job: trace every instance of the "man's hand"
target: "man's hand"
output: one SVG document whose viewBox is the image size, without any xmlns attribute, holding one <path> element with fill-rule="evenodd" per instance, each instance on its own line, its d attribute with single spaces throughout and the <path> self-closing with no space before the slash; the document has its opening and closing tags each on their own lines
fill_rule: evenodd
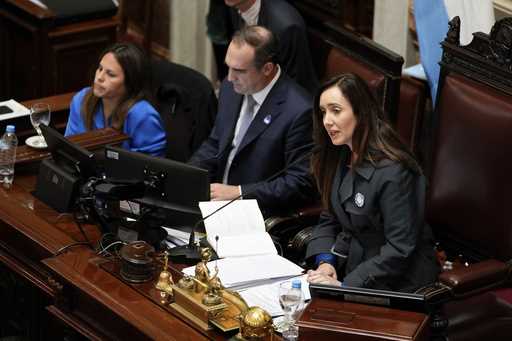
<svg viewBox="0 0 512 341">
<path fill-rule="evenodd" d="M 214 201 L 223 200 L 230 200 L 234 199 L 240 195 L 239 186 L 235 186 L 222 184 L 218 183 L 214 183 L 210 185 L 210 199 Z"/>
<path fill-rule="evenodd" d="M 326 263 L 322 263 L 316 270 L 309 270 L 307 273 L 308 276 L 307 279 L 309 283 L 325 284 L 339 286 L 342 284 L 337 279 L 336 269 L 330 264 Z"/>
</svg>

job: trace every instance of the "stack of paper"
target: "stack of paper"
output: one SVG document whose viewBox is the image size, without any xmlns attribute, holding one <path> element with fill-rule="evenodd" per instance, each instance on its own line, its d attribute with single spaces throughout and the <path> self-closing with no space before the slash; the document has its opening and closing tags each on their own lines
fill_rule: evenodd
<svg viewBox="0 0 512 341">
<path fill-rule="evenodd" d="M 161 226 L 167 233 L 167 245 L 171 248 L 188 244 L 190 236 L 190 232 L 182 229 L 170 228 L 171 227 Z M 204 233 L 199 233 L 195 232 L 195 242 L 198 243 L 200 239 L 204 237 Z"/>
<path fill-rule="evenodd" d="M 219 271 L 218 276 L 225 287 L 237 289 L 268 283 L 269 280 L 284 279 L 298 276 L 303 273 L 303 269 L 290 261 L 278 255 L 262 255 L 246 257 L 235 257 L 216 260 L 208 263 L 208 267 L 213 274 L 217 265 Z M 183 269 L 183 272 L 188 275 L 194 275 L 195 266 Z"/>
</svg>

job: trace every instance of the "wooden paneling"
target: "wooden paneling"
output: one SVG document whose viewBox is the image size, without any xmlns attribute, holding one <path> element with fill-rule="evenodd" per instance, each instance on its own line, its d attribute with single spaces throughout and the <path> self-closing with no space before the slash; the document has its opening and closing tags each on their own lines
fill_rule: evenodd
<svg viewBox="0 0 512 341">
<path fill-rule="evenodd" d="M 108 18 L 89 20 L 71 24 L 57 25 L 55 16 L 51 11 L 42 9 L 26 0 L 7 0 L 0 3 L 0 99 L 6 99 L 13 98 L 19 101 L 78 90 L 91 82 L 92 76 L 90 71 L 96 64 L 99 53 L 107 46 L 116 41 L 117 20 L 113 18 Z"/>
<path fill-rule="evenodd" d="M 310 21 L 331 22 L 359 33 L 371 39 L 373 26 L 373 22 L 374 0 L 295 0 L 290 2 L 297 7 L 305 18 L 308 27 Z"/>
</svg>

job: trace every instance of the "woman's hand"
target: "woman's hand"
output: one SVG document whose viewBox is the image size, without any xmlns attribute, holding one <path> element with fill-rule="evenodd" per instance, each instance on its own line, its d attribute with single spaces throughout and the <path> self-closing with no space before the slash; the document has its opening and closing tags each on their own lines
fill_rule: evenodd
<svg viewBox="0 0 512 341">
<path fill-rule="evenodd" d="M 315 270 L 310 270 L 307 272 L 308 276 L 307 279 L 309 283 L 324 284 L 336 286 L 340 286 L 341 282 L 337 280 L 336 270 L 331 264 L 327 263 L 323 263 Z"/>
</svg>

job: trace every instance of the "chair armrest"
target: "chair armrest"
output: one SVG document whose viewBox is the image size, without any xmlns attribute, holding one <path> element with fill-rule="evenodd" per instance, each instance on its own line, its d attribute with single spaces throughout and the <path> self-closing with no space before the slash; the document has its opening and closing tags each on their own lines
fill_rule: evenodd
<svg viewBox="0 0 512 341">
<path fill-rule="evenodd" d="M 509 264 L 493 259 L 479 262 L 466 267 L 462 267 L 440 273 L 439 282 L 449 287 L 455 297 L 467 297 L 490 289 L 505 284 L 509 278 L 511 269 Z"/>
</svg>

